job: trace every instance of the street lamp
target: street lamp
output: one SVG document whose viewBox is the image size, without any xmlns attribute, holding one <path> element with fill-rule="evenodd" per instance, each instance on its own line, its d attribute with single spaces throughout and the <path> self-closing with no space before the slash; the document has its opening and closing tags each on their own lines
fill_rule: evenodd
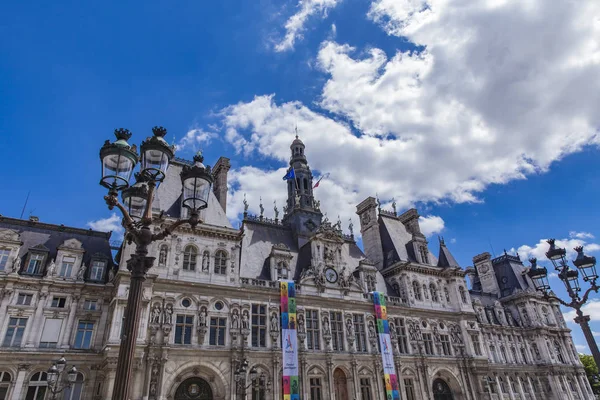
<svg viewBox="0 0 600 400">
<path fill-rule="evenodd" d="M 546 299 L 550 299 L 558 301 L 562 305 L 575 309 L 577 316 L 574 321 L 580 325 L 597 366 L 600 365 L 600 352 L 589 325 L 590 315 L 584 315 L 581 309 L 586 303 L 591 292 L 597 292 L 600 288 L 596 283 L 598 276 L 596 270 L 596 257 L 584 255 L 583 247 L 579 246 L 574 249 L 578 254 L 573 263 L 577 269 L 570 268 L 566 259 L 566 249 L 556 247 L 555 239 L 550 239 L 546 241 L 550 247 L 546 253 L 546 257 L 551 260 L 559 278 L 564 284 L 570 298 L 571 302 L 566 302 L 550 293 L 550 288 L 547 277 L 547 272 L 546 268 L 541 268 L 537 266 L 537 260 L 534 258 L 530 260 L 532 265 L 528 273 L 534 284 L 535 288 L 543 294 Z M 585 292 L 583 296 L 579 295 L 582 289 L 579 284 L 579 276 L 581 272 L 584 281 L 591 285 Z"/>
<path fill-rule="evenodd" d="M 180 225 L 188 224 L 194 229 L 201 221 L 198 213 L 207 206 L 213 179 L 210 169 L 202 164 L 203 160 L 201 153 L 194 156 L 194 166 L 185 165 L 180 175 L 182 182 L 183 207 L 188 210 L 188 218 L 178 220 L 158 233 L 152 233 L 150 227 L 152 223 L 152 206 L 156 187 L 164 180 L 169 163 L 174 156 L 174 147 L 167 144 L 164 138 L 167 132 L 165 128 L 153 127 L 153 135 L 141 143 L 141 160 L 138 156 L 136 146 L 128 143 L 132 133 L 125 129 L 115 129 L 116 142 L 111 143 L 107 140 L 99 151 L 102 165 L 102 176 L 100 184 L 108 189 L 108 195 L 104 197 L 109 209 L 118 208 L 123 216 L 123 224 L 126 230 L 125 239 L 136 244 L 136 251 L 127 262 L 127 268 L 132 273 L 117 367 L 115 383 L 112 400 L 127 400 L 129 389 L 140 315 L 140 307 L 142 296 L 142 287 L 148 270 L 152 267 L 155 257 L 148 257 L 148 247 L 153 241 L 161 240 L 169 235 Z M 136 182 L 130 187 L 129 182 L 134 169 L 140 160 L 140 171 L 135 174 Z M 119 201 L 118 192 L 122 192 L 123 205 Z"/>
<path fill-rule="evenodd" d="M 49 390 L 51 394 L 51 400 L 56 400 L 58 394 L 69 388 L 76 382 L 77 378 L 78 372 L 75 366 L 72 366 L 66 374 L 64 374 L 67 362 L 65 358 L 62 357 L 54 363 L 47 371 L 47 382 Z"/>
<path fill-rule="evenodd" d="M 263 373 L 259 374 L 257 368 L 254 366 L 250 368 L 249 372 L 247 371 L 248 363 L 247 359 L 245 357 L 242 362 L 239 364 L 234 373 L 234 379 L 236 383 L 236 394 L 242 394 L 242 399 L 246 400 L 246 390 L 252 386 L 253 390 L 259 391 L 269 391 L 271 386 L 271 380 L 267 381 L 266 375 Z M 247 384 L 248 377 L 251 382 Z"/>
</svg>

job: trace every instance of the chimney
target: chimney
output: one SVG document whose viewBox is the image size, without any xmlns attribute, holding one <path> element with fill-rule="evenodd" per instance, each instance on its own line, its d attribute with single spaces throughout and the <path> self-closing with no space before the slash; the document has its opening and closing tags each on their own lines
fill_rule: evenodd
<svg viewBox="0 0 600 400">
<path fill-rule="evenodd" d="M 222 208 L 224 212 L 226 212 L 228 187 L 227 186 L 227 178 L 228 172 L 231 166 L 230 159 L 224 157 L 220 157 L 216 163 L 212 170 L 213 178 L 214 178 L 213 191 Z"/>
<path fill-rule="evenodd" d="M 372 197 L 368 197 L 356 207 L 357 211 L 356 212 L 360 219 L 361 231 L 364 249 L 366 254 L 370 261 L 372 261 L 377 269 L 381 270 L 383 267 L 383 250 L 377 214 L 378 205 L 376 199 Z"/>
</svg>

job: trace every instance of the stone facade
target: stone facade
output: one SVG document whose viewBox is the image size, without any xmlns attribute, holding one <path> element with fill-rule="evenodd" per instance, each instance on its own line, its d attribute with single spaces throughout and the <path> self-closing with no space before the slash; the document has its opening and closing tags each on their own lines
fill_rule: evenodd
<svg viewBox="0 0 600 400">
<path fill-rule="evenodd" d="M 392 341 L 403 399 L 509 400 L 594 399 L 558 305 L 544 300 L 535 293 L 519 257 L 506 254 L 492 260 L 487 252 L 473 258 L 474 266 L 462 270 L 442 240 L 435 256 L 420 229 L 415 208 L 402 213 L 383 210 L 373 197 L 357 205 L 364 252 L 356 244 L 352 226 L 348 235 L 342 232 L 341 221 L 332 222 L 324 218 L 313 192 L 313 179 L 301 140 L 294 140 L 290 165 L 296 172 L 296 179 L 287 182 L 288 199 L 281 219 L 245 213 L 241 228 L 234 228 L 225 215 L 228 159 L 219 158 L 214 192 L 200 218 L 205 222 L 193 230 L 183 227 L 150 249 L 157 259 L 146 280 L 131 399 L 237 399 L 244 393 L 254 399 L 282 399 L 278 279 L 293 279 L 297 284 L 299 359 L 302 398 L 315 400 L 380 399 L 384 394 L 381 364 L 370 292 L 375 290 L 386 293 Z M 69 399 L 108 399 L 112 391 L 129 280 L 125 262 L 136 249 L 125 242 L 116 255 L 117 265 L 111 261 L 108 234 L 34 222 L 0 218 L 0 339 L 0 399 L 28 399 L 46 387 L 42 375 L 61 354 L 80 369 L 81 380 Z M 184 215 L 179 200 L 181 185 L 178 174 L 186 161 L 175 160 L 157 191 L 155 221 L 157 229 Z M 249 380 L 242 388 L 235 384 L 234 373 L 243 359 L 265 376 L 266 390 L 254 387 Z M 467 287 L 466 275 L 470 275 L 471 289 Z"/>
</svg>

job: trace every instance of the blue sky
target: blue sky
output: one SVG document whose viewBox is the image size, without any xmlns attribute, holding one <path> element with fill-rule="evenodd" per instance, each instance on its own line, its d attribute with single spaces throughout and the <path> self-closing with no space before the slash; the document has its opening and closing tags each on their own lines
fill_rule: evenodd
<svg viewBox="0 0 600 400">
<path fill-rule="evenodd" d="M 245 192 L 255 213 L 262 194 L 268 213 L 274 200 L 282 207 L 286 187 L 281 178 L 296 125 L 305 145 L 314 174 L 331 173 L 316 191 L 330 219 L 355 220 L 354 206 L 367 196 L 378 194 L 388 209 L 393 197 L 401 210 L 417 205 L 434 251 L 441 234 L 462 266 L 469 266 L 474 255 L 483 252 L 519 251 L 523 258 L 544 253 L 543 238 L 558 237 L 564 245 L 587 244 L 589 250 L 598 251 L 599 138 L 600 112 L 600 28 L 597 23 L 600 5 L 585 1 L 576 10 L 569 1 L 482 1 L 469 5 L 454 1 L 360 0 L 223 1 L 215 2 L 71 2 L 51 3 L 26 1 L 3 5 L 0 27 L 0 160 L 3 189 L 0 213 L 18 218 L 28 192 L 32 191 L 24 215 L 38 215 L 42 221 L 80 226 L 118 227 L 103 203 L 104 190 L 99 186 L 99 148 L 117 126 L 131 129 L 138 144 L 155 124 L 167 127 L 169 141 L 179 144 L 178 156 L 189 158 L 201 147 L 210 165 L 222 154 L 232 159 L 228 216 L 237 221 Z M 591 310 L 594 330 L 600 333 L 600 303 L 596 295 Z M 573 323 L 576 343 L 584 350 L 585 340 Z M 562 295 L 561 283 L 553 277 L 552 285 Z"/>
</svg>

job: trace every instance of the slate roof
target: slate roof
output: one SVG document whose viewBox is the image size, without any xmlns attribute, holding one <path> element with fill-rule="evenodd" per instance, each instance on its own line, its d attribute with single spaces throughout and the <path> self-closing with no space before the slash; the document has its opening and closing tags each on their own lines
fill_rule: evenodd
<svg viewBox="0 0 600 400">
<path fill-rule="evenodd" d="M 528 288 L 528 284 L 522 274 L 525 269 L 519 257 L 508 254 L 506 252 L 502 255 L 493 259 L 492 258 L 492 263 L 501 294 L 501 297 L 505 297 L 513 294 L 516 289 L 524 290 Z"/>
<path fill-rule="evenodd" d="M 383 254 L 384 260 L 383 265 L 379 267 L 383 269 L 393 264 L 398 261 L 417 261 L 411 246 L 407 246 L 413 239 L 412 234 L 408 232 L 404 224 L 396 218 L 388 216 L 384 214 L 380 214 L 379 221 L 379 226 L 383 250 Z M 430 264 L 437 265 L 438 261 L 437 257 L 429 250 L 429 256 Z"/>
<path fill-rule="evenodd" d="M 440 243 L 439 256 L 437 266 L 446 268 L 449 267 L 460 267 L 458 263 L 450 252 L 448 248 L 447 248 L 443 239 L 440 239 Z"/>
<path fill-rule="evenodd" d="M 9 229 L 19 233 L 22 244 L 20 248 L 19 256 L 24 263 L 24 258 L 32 248 L 48 251 L 47 262 L 56 258 L 58 247 L 62 245 L 66 240 L 73 239 L 80 241 L 85 252 L 83 258 L 83 262 L 88 266 L 94 254 L 100 254 L 109 260 L 109 266 L 114 266 L 109 241 L 112 233 L 101 232 L 45 223 L 11 218 L 0 216 L 0 229 Z"/>
</svg>

